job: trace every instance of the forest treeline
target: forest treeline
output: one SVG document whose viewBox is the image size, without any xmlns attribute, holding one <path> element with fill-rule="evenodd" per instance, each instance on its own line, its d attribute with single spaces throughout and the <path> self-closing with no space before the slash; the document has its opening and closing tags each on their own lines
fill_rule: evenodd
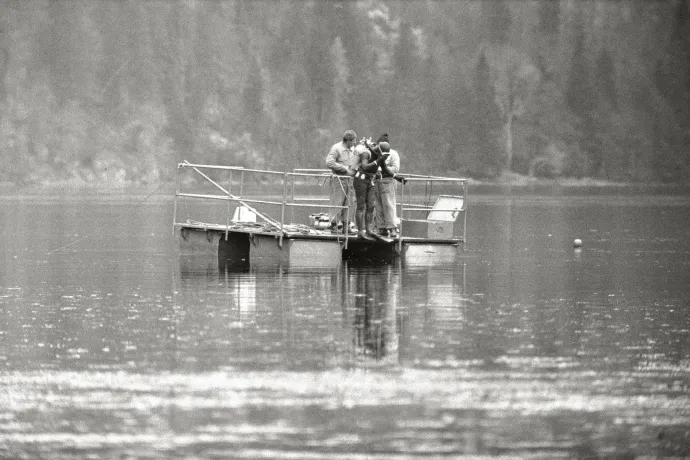
<svg viewBox="0 0 690 460">
<path fill-rule="evenodd" d="M 208 0 L 6 0 L 0 4 L 0 153 L 3 163 L 0 182 L 20 184 L 63 182 L 111 185 L 156 183 L 173 178 L 177 162 L 185 160 L 271 169 L 322 168 L 328 148 L 350 127 L 363 137 L 389 133 L 393 145 L 402 155 L 402 172 L 457 174 L 477 178 L 499 178 L 508 172 L 533 177 L 567 177 L 650 182 L 687 180 L 690 163 L 690 0 L 418 0 L 305 1 L 297 0 L 232 1 Z"/>
</svg>

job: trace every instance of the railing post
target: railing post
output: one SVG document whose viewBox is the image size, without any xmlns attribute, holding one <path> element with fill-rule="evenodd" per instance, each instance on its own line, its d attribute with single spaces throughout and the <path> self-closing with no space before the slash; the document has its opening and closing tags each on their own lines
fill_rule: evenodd
<svg viewBox="0 0 690 460">
<path fill-rule="evenodd" d="M 294 204 L 295 202 L 295 177 L 294 175 L 290 175 L 291 179 L 291 203 Z M 295 223 L 294 207 L 291 207 L 291 214 L 290 219 L 291 217 L 291 223 Z"/>
<path fill-rule="evenodd" d="M 178 195 L 180 192 L 180 170 L 181 166 L 179 163 L 177 167 L 176 178 L 176 188 L 174 200 L 173 218 L 172 229 L 172 236 L 175 236 L 175 226 L 177 218 Z"/>
<path fill-rule="evenodd" d="M 287 189 L 288 173 L 284 171 L 283 178 L 283 193 L 281 209 L 281 214 L 280 229 L 281 233 L 279 239 L 279 246 L 282 248 L 283 243 L 284 227 L 285 212 L 287 196 Z"/>
<path fill-rule="evenodd" d="M 241 170 L 240 179 L 240 192 L 238 196 L 239 199 L 241 199 L 243 194 L 244 178 L 244 170 Z"/>
<path fill-rule="evenodd" d="M 227 192 L 228 190 L 227 197 L 228 201 L 227 208 L 226 227 L 225 236 L 225 241 L 228 241 L 230 222 L 230 209 L 232 200 L 231 199 L 231 192 L 233 172 L 231 169 L 229 172 L 229 178 Z"/>
<path fill-rule="evenodd" d="M 464 181 L 463 184 L 463 240 L 463 251 L 465 250 L 466 240 L 466 229 L 467 213 L 466 208 L 467 210 L 467 181 Z"/>
<path fill-rule="evenodd" d="M 345 249 L 348 249 L 349 237 L 349 232 L 350 214 L 351 206 L 350 199 L 353 192 L 354 184 L 354 179 L 350 176 L 344 176 L 347 184 L 347 191 L 345 194 L 345 202 L 347 205 L 345 216 L 345 222 L 343 222 L 343 234 L 345 239 L 345 243 L 344 245 Z"/>
<path fill-rule="evenodd" d="M 398 251 L 399 255 L 402 255 L 402 246 L 403 224 L 404 220 L 403 216 L 404 210 L 405 183 L 401 181 L 401 199 L 398 204 L 400 212 L 400 226 L 398 236 L 398 243 L 397 241 Z"/>
</svg>

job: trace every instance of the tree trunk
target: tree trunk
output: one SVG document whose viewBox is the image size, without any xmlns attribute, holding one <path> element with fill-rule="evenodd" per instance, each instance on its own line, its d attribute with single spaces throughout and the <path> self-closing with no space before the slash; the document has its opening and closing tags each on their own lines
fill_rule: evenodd
<svg viewBox="0 0 690 460">
<path fill-rule="evenodd" d="M 6 98 L 7 93 L 7 89 L 5 83 L 5 78 L 7 74 L 9 69 L 10 57 L 9 47 L 6 43 L 6 38 L 5 40 L 6 33 L 2 30 L 0 30 L 0 98 L 0 103 L 4 103 Z"/>
<path fill-rule="evenodd" d="M 511 110 L 506 116 L 506 120 L 504 124 L 505 155 L 505 170 L 512 171 L 513 151 L 513 137 L 512 128 L 514 119 L 514 115 Z"/>
</svg>

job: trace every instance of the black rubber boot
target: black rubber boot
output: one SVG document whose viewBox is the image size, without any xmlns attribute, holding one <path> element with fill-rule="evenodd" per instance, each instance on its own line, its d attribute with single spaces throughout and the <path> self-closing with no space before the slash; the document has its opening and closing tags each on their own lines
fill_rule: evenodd
<svg viewBox="0 0 690 460">
<path fill-rule="evenodd" d="M 375 235 L 376 231 L 374 227 L 374 211 L 372 210 L 370 211 L 366 211 L 365 216 L 366 233 L 369 235 Z M 375 236 L 370 236 L 370 238 L 375 238 Z"/>
<path fill-rule="evenodd" d="M 358 237 L 369 240 L 375 239 L 368 234 L 366 222 L 365 212 L 357 210 L 356 213 L 356 222 L 358 229 Z"/>
</svg>

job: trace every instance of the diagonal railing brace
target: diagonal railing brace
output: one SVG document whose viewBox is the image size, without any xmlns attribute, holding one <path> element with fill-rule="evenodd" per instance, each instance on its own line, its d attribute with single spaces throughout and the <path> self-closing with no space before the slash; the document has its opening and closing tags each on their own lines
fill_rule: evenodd
<svg viewBox="0 0 690 460">
<path fill-rule="evenodd" d="M 284 233 L 281 228 L 281 223 L 274 219 L 261 213 L 237 197 L 233 195 L 227 190 L 219 184 L 213 180 L 204 173 L 197 168 L 193 166 L 191 166 L 193 170 L 199 174 L 216 187 L 220 190 L 230 198 L 236 201 L 247 208 L 261 218 L 270 224 L 274 226 L 279 230 Z M 184 164 L 187 165 L 192 165 L 185 159 Z"/>
</svg>

